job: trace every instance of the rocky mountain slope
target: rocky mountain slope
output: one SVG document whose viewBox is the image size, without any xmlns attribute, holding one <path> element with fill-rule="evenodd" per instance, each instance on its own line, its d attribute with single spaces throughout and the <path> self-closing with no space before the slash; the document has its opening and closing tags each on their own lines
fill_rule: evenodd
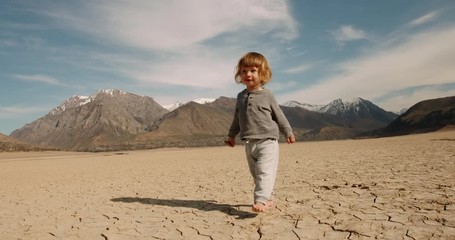
<svg viewBox="0 0 455 240">
<path fill-rule="evenodd" d="M 45 147 L 55 147 L 70 150 L 76 150 L 93 149 L 97 146 L 111 143 L 115 144 L 122 141 L 126 141 L 138 133 L 147 131 L 147 129 L 152 127 L 162 116 L 168 112 L 151 98 L 128 93 L 118 90 L 102 90 L 89 97 L 74 96 L 49 112 L 48 114 L 36 120 L 20 129 L 13 131 L 10 136 L 19 140 Z"/>
<path fill-rule="evenodd" d="M 394 113 L 386 111 L 369 101 L 361 98 L 355 98 L 350 100 L 342 99 L 337 99 L 332 101 L 326 105 L 317 105 L 303 104 L 295 101 L 286 103 L 292 108 L 282 107 L 292 125 L 298 128 L 304 128 L 312 131 L 305 133 L 302 139 L 307 140 L 343 139 L 352 137 L 361 132 L 369 130 L 383 127 L 395 119 L 398 115 Z"/>
<path fill-rule="evenodd" d="M 173 104 L 167 105 L 163 105 L 163 108 L 167 109 L 168 111 L 172 111 L 182 106 L 191 102 L 199 103 L 200 104 L 205 104 L 210 103 L 214 101 L 215 101 L 215 99 L 203 98 L 200 98 L 193 100 L 189 102 L 184 102 L 178 101 Z"/>
<path fill-rule="evenodd" d="M 368 136 L 381 137 L 402 135 L 429 132 L 438 130 L 446 127 L 455 126 L 455 96 L 450 97 L 440 98 L 421 101 L 413 106 L 385 127 L 360 134 L 359 136 Z"/>
<path fill-rule="evenodd" d="M 319 105 L 303 104 L 295 101 L 287 102 L 284 106 L 303 108 L 311 111 L 333 115 L 340 117 L 344 121 L 346 126 L 360 129 L 365 128 L 372 128 L 383 126 L 389 123 L 397 117 L 398 115 L 392 112 L 388 112 L 367 100 L 358 97 L 351 99 L 336 99 L 326 105 Z"/>
<path fill-rule="evenodd" d="M 156 128 L 148 132 L 137 134 L 134 140 L 136 146 L 148 146 L 145 148 L 151 148 L 167 146 L 172 146 L 185 147 L 222 145 L 233 118 L 236 100 L 231 98 L 221 97 L 214 101 L 204 104 L 193 102 L 188 103 L 171 112 L 164 115 L 157 124 Z"/>
<path fill-rule="evenodd" d="M 284 103 L 283 102 L 282 106 L 289 107 L 295 107 L 302 108 L 307 110 L 316 112 L 320 112 L 320 109 L 326 105 L 316 105 L 304 103 L 301 103 L 297 101 L 288 101 Z"/>
<path fill-rule="evenodd" d="M 355 129 L 351 129 L 347 127 L 344 120 L 339 116 L 330 114 L 311 111 L 300 107 L 289 107 L 281 106 L 283 112 L 289 121 L 298 140 L 323 140 L 344 139 L 349 138 L 355 135 Z"/>
</svg>

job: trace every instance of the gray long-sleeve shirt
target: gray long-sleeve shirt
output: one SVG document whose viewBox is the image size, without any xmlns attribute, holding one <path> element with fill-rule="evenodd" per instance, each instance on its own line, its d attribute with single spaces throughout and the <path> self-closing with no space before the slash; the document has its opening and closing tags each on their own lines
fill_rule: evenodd
<svg viewBox="0 0 455 240">
<path fill-rule="evenodd" d="M 233 138 L 240 133 L 240 139 L 258 139 L 273 138 L 278 139 L 280 131 L 287 137 L 292 136 L 292 129 L 289 123 L 270 90 L 266 89 L 250 92 L 246 89 L 237 95 L 237 103 L 233 121 L 229 130 L 228 136 Z"/>
</svg>

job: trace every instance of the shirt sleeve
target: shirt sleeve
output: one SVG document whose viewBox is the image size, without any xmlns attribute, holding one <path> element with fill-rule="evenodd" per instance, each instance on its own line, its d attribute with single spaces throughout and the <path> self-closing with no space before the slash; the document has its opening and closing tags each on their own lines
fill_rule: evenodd
<svg viewBox="0 0 455 240">
<path fill-rule="evenodd" d="M 236 136 L 240 131 L 239 119 L 238 112 L 238 106 L 236 103 L 236 108 L 235 110 L 234 117 L 229 130 L 228 137 L 235 138 Z"/>
<path fill-rule="evenodd" d="M 271 101 L 272 116 L 275 122 L 277 123 L 281 133 L 285 135 L 287 137 L 291 137 L 289 136 L 293 135 L 292 128 L 280 107 L 275 98 L 271 94 L 271 98 L 270 103 Z"/>
</svg>

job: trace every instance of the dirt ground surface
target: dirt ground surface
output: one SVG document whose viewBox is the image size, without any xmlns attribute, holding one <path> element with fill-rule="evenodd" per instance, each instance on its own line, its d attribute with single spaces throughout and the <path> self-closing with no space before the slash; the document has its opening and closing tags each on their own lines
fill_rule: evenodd
<svg viewBox="0 0 455 240">
<path fill-rule="evenodd" d="M 0 153 L 0 225 L 1 239 L 245 239 L 455 239 L 455 131 L 441 131 L 434 133 L 376 139 L 311 142 L 301 142 L 294 144 L 280 144 L 280 162 L 275 189 L 275 206 L 266 213 L 255 213 L 251 210 L 253 185 L 242 146 L 176 149 L 159 149 L 143 151 L 100 153 L 48 152 Z"/>
</svg>

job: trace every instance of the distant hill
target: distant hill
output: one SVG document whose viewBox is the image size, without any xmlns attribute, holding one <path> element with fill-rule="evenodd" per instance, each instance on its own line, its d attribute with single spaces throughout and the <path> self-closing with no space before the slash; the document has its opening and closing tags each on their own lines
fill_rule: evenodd
<svg viewBox="0 0 455 240">
<path fill-rule="evenodd" d="M 149 147 L 172 146 L 186 147 L 222 145 L 233 118 L 233 114 L 235 109 L 235 99 L 223 97 L 221 97 L 212 102 L 204 104 L 193 102 L 188 103 L 171 112 L 164 115 L 157 124 L 156 128 L 146 133 L 140 133 L 135 138 L 135 144 L 146 145 Z"/>
<path fill-rule="evenodd" d="M 455 96 L 450 97 L 440 98 L 422 101 L 414 105 L 389 124 L 383 128 L 378 129 L 360 134 L 359 137 L 371 136 L 376 137 L 381 137 L 403 135 L 429 132 L 438 130 L 446 127 L 455 125 Z"/>
<path fill-rule="evenodd" d="M 348 138 L 354 135 L 353 129 L 347 129 L 344 120 L 339 116 L 324 113 L 316 112 L 311 111 L 304 108 L 298 107 L 289 107 L 281 106 L 283 112 L 291 125 L 298 140 L 326 140 L 343 139 Z M 322 129 L 344 129 L 341 131 L 333 131 L 333 134 L 322 134 Z"/>
<path fill-rule="evenodd" d="M 50 149 L 45 149 L 41 147 L 20 141 L 0 133 L 0 152 L 8 152 L 29 151 L 33 151 L 52 150 Z"/>
</svg>

